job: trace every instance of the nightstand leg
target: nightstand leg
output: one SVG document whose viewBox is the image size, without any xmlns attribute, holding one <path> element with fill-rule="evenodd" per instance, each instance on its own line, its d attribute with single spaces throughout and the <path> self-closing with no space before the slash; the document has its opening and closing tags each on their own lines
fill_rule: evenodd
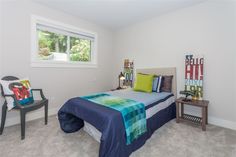
<svg viewBox="0 0 236 157">
<path fill-rule="evenodd" d="M 184 105 L 185 104 L 181 103 L 181 116 L 183 119 L 184 109 Z"/>
<path fill-rule="evenodd" d="M 202 107 L 202 130 L 205 131 L 206 131 L 206 107 Z"/>
<path fill-rule="evenodd" d="M 208 124 L 208 105 L 206 108 L 206 124 Z"/>
<path fill-rule="evenodd" d="M 179 103 L 176 103 L 176 123 L 179 123 Z"/>
</svg>

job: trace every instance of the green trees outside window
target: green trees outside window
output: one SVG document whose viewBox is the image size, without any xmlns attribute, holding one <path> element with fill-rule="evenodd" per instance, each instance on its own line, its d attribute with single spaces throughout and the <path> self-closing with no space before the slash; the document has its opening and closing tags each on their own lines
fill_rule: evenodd
<svg viewBox="0 0 236 157">
<path fill-rule="evenodd" d="M 70 59 L 72 61 L 88 61 L 92 60 L 90 59 L 91 53 L 90 55 L 91 51 L 91 41 L 89 40 L 76 38 L 74 37 L 70 37 L 70 52 L 71 50 Z"/>
<path fill-rule="evenodd" d="M 38 29 L 37 31 L 38 37 L 38 56 L 40 60 L 56 60 L 60 57 L 60 60 L 69 61 L 74 61 L 87 62 L 91 61 L 91 40 L 87 39 L 82 39 L 78 37 L 72 37 L 68 35 L 64 35 Z"/>
</svg>

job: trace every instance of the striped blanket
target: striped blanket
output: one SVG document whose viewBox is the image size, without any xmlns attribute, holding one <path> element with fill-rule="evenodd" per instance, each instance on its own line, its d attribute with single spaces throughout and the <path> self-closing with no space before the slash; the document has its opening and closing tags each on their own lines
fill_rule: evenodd
<svg viewBox="0 0 236 157">
<path fill-rule="evenodd" d="M 121 98 L 120 97 L 112 96 L 108 94 L 100 93 L 102 94 L 98 94 L 81 97 L 82 98 L 93 102 L 101 105 L 109 107 L 118 111 L 122 114 L 124 124 L 126 133 L 126 143 L 127 145 L 131 144 L 133 140 L 137 139 L 140 136 L 147 131 L 146 124 L 146 116 L 145 107 L 143 103 L 137 102 L 133 100 Z"/>
</svg>

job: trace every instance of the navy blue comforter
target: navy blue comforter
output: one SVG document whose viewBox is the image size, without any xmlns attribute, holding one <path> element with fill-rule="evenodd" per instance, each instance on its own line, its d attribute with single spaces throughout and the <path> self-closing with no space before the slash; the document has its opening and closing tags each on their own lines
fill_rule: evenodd
<svg viewBox="0 0 236 157">
<path fill-rule="evenodd" d="M 134 151 L 141 147 L 145 142 L 151 136 L 153 132 L 167 122 L 175 117 L 175 105 L 174 103 L 167 108 L 160 111 L 156 114 L 147 120 L 147 127 L 148 131 L 130 144 L 126 146 L 126 141 L 125 128 L 123 123 L 122 116 L 120 112 L 115 110 L 92 102 L 78 97 L 79 98 L 73 98 L 67 101 L 61 108 L 58 113 L 59 120 L 61 128 L 64 132 L 69 133 L 77 131 L 84 126 L 84 120 L 91 124 L 95 127 L 102 133 L 101 140 L 100 144 L 99 157 L 127 157 Z"/>
</svg>

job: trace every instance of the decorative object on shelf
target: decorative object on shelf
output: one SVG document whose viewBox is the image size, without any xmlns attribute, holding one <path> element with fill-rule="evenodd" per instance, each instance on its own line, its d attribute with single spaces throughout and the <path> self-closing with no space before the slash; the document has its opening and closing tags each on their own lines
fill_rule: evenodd
<svg viewBox="0 0 236 157">
<path fill-rule="evenodd" d="M 118 77 L 118 79 L 119 83 L 118 81 L 119 87 L 118 85 L 117 90 L 122 89 L 120 82 L 124 80 L 125 80 L 125 79 L 124 75 L 121 71 Z"/>
<path fill-rule="evenodd" d="M 185 56 L 185 91 L 189 92 L 193 92 L 194 94 L 193 96 L 192 94 L 192 99 L 195 100 L 202 100 L 203 98 L 203 73 L 204 57 L 202 56 L 195 56 L 191 54 L 189 56 L 189 54 Z"/>
<path fill-rule="evenodd" d="M 125 78 L 123 82 L 123 85 L 127 87 L 133 87 L 133 79 L 134 65 L 133 61 L 129 61 L 129 59 L 125 59 L 124 62 L 124 76 Z"/>
<path fill-rule="evenodd" d="M 180 94 L 185 95 L 185 99 L 182 100 L 185 101 L 191 101 L 191 99 L 187 97 L 192 96 L 192 97 L 195 96 L 195 93 L 191 91 L 180 91 Z"/>
</svg>

